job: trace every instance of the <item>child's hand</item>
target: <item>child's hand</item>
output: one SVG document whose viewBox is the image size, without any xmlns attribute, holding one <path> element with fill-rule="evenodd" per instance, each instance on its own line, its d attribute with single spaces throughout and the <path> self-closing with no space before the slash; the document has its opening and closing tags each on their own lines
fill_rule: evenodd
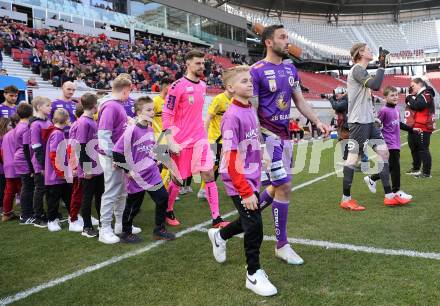
<svg viewBox="0 0 440 306">
<path fill-rule="evenodd" d="M 422 133 L 422 129 L 420 128 L 413 128 L 413 132 L 414 132 L 418 134 Z"/>
<path fill-rule="evenodd" d="M 176 143 L 173 142 L 169 144 L 169 149 L 172 153 L 179 154 L 181 150 L 180 146 Z"/>
<path fill-rule="evenodd" d="M 258 209 L 258 200 L 254 193 L 253 195 L 247 198 L 242 199 L 242 202 L 246 209 L 250 210 L 254 210 Z"/>
</svg>

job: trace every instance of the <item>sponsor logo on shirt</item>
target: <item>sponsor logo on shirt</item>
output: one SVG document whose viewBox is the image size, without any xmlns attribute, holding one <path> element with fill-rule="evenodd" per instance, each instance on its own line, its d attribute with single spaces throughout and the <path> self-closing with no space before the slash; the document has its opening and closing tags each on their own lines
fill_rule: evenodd
<svg viewBox="0 0 440 306">
<path fill-rule="evenodd" d="M 186 88 L 186 92 L 190 93 L 194 92 L 194 88 L 191 86 L 190 86 Z"/>
<path fill-rule="evenodd" d="M 246 132 L 246 139 L 254 139 L 258 138 L 258 129 L 252 129 Z"/>
<path fill-rule="evenodd" d="M 176 97 L 172 95 L 169 95 L 167 101 L 167 108 L 171 110 L 173 110 L 175 106 Z"/>
<path fill-rule="evenodd" d="M 275 71 L 273 70 L 264 70 L 264 73 L 266 76 L 275 75 Z"/>
<path fill-rule="evenodd" d="M 269 82 L 269 87 L 271 92 L 276 92 L 277 88 L 276 80 L 274 79 L 270 79 L 268 80 Z"/>
</svg>

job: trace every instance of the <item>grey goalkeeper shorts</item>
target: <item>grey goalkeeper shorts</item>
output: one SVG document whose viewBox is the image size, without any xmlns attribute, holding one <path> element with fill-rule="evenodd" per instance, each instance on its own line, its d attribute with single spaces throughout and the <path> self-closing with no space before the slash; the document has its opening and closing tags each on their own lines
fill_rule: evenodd
<svg viewBox="0 0 440 306">
<path fill-rule="evenodd" d="M 349 152 L 357 154 L 362 155 L 367 151 L 367 145 L 371 146 L 373 149 L 377 146 L 385 143 L 383 136 L 380 129 L 373 123 L 368 123 L 364 124 L 360 123 L 349 123 L 349 131 L 348 148 Z"/>
</svg>

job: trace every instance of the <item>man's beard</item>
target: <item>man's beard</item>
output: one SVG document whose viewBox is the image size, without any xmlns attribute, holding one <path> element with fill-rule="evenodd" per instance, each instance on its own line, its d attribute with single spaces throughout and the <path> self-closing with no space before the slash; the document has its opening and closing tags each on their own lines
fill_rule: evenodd
<svg viewBox="0 0 440 306">
<path fill-rule="evenodd" d="M 282 58 L 286 58 L 288 54 L 287 50 L 283 52 L 283 49 L 279 48 L 272 48 L 273 52 L 278 56 Z"/>
</svg>

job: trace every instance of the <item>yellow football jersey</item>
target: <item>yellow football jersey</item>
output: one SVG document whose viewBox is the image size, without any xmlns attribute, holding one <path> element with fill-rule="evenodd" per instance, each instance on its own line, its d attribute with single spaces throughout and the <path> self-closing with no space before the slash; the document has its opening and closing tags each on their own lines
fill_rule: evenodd
<svg viewBox="0 0 440 306">
<path fill-rule="evenodd" d="M 217 142 L 222 143 L 221 138 L 221 127 L 220 127 L 223 114 L 225 113 L 231 103 L 231 99 L 227 97 L 226 93 L 221 93 L 213 98 L 211 103 L 208 108 L 208 114 L 212 115 L 213 117 L 210 122 L 208 129 L 208 140 L 212 143 Z"/>
<path fill-rule="evenodd" d="M 162 112 L 165 100 L 159 95 L 158 95 L 153 98 L 153 106 L 155 114 L 153 120 L 153 128 L 156 135 L 157 136 L 161 133 L 163 128 L 162 125 Z"/>
</svg>

